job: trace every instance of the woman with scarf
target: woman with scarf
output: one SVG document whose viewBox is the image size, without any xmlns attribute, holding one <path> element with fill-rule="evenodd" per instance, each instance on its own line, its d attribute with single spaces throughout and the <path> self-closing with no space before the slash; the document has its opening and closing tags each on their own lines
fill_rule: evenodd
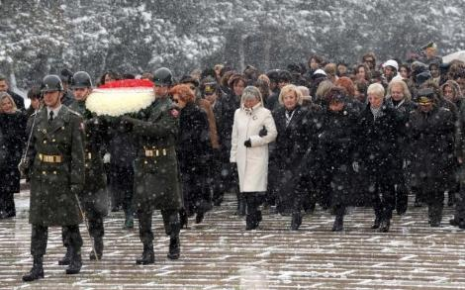
<svg viewBox="0 0 465 290">
<path fill-rule="evenodd" d="M 249 86 L 244 89 L 241 99 L 241 107 L 235 111 L 232 135 L 232 145 L 230 155 L 230 162 L 236 164 L 239 177 L 239 181 L 240 193 L 245 196 L 247 210 L 246 217 L 246 230 L 251 230 L 256 229 L 262 219 L 261 212 L 258 208 L 263 201 L 265 193 L 267 189 L 268 161 L 268 144 L 276 139 L 277 134 L 276 127 L 271 112 L 263 106 L 263 102 L 261 94 L 257 87 Z"/>
</svg>

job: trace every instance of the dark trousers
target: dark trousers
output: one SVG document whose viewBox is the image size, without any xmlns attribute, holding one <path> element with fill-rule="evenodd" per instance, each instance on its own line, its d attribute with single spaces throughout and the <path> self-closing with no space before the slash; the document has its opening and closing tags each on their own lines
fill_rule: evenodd
<svg viewBox="0 0 465 290">
<path fill-rule="evenodd" d="M 5 218 L 14 217 L 16 214 L 14 199 L 14 193 L 12 192 L 4 191 L 0 191 L 0 219 Z"/>
<path fill-rule="evenodd" d="M 153 243 L 154 235 L 152 229 L 152 216 L 154 210 L 148 207 L 137 210 L 137 214 L 139 221 L 139 233 L 141 241 L 144 245 L 150 245 Z M 166 235 L 173 236 L 179 235 L 180 229 L 179 214 L 179 210 L 168 209 L 170 210 L 161 210 L 165 231 Z"/>
<path fill-rule="evenodd" d="M 395 189 L 394 185 L 387 182 L 383 181 L 376 180 L 372 185 L 372 203 L 374 211 L 376 216 L 382 219 L 392 219 L 392 212 L 395 207 Z"/>
<path fill-rule="evenodd" d="M 465 184 L 461 184 L 459 192 L 457 196 L 456 204 L 455 213 L 454 219 L 458 222 L 463 223 L 461 224 L 465 225 Z"/>
<path fill-rule="evenodd" d="M 41 256 L 45 255 L 46 251 L 48 236 L 48 227 L 39 225 L 32 225 L 31 242 L 31 254 L 34 256 Z M 66 237 L 63 238 L 68 241 L 69 245 L 74 249 L 76 253 L 79 253 L 82 246 L 83 242 L 79 229 L 79 225 L 69 225 L 67 226 L 63 226 L 63 229 L 66 233 Z"/>
<path fill-rule="evenodd" d="M 122 167 L 111 164 L 110 167 L 109 184 L 111 195 L 111 205 L 113 209 L 123 206 L 122 207 L 126 214 L 132 212 L 131 208 L 133 194 L 134 180 L 134 172 L 132 167 Z"/>
</svg>

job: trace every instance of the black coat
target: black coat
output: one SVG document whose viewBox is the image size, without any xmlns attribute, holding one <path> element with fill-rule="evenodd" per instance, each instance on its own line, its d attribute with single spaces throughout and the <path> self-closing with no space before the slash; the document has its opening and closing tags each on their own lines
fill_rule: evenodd
<svg viewBox="0 0 465 290">
<path fill-rule="evenodd" d="M 454 176 L 455 167 L 452 165 L 455 158 L 454 149 L 454 135 L 455 129 L 453 113 L 448 109 L 440 107 L 435 107 L 431 112 L 425 113 L 417 109 L 411 113 L 409 123 L 407 124 L 409 136 L 411 168 L 410 172 L 413 185 L 421 188 L 425 191 L 432 191 L 445 190 L 445 187 L 449 185 Z"/>
<path fill-rule="evenodd" d="M 399 153 L 398 137 L 403 127 L 401 120 L 396 110 L 386 102 L 382 105 L 380 115 L 375 120 L 369 104 L 361 114 L 357 127 L 358 131 L 357 160 L 360 164 L 366 177 L 378 179 L 376 180 L 389 183 L 393 182 L 392 178 L 398 163 L 402 163 L 402 158 Z"/>
<path fill-rule="evenodd" d="M 17 107 L 17 109 L 22 111 L 25 110 L 24 98 L 17 94 L 12 91 L 8 90 L 7 92 L 13 99 Z"/>
<path fill-rule="evenodd" d="M 319 189 L 323 191 L 322 194 L 330 194 L 333 205 L 341 205 L 358 204 L 359 197 L 353 194 L 358 193 L 352 189 L 355 174 L 352 169 L 353 156 L 356 145 L 355 133 L 357 128 L 357 121 L 359 116 L 359 112 L 346 107 L 342 112 L 335 112 L 331 111 L 326 108 L 323 112 L 321 119 L 321 128 L 318 137 L 318 146 L 316 152 L 316 163 L 318 166 L 316 171 L 319 177 L 317 181 Z"/>
<path fill-rule="evenodd" d="M 181 175 L 192 174 L 198 175 L 206 172 L 205 169 L 208 157 L 211 151 L 211 146 L 209 140 L 209 127 L 206 113 L 193 103 L 189 103 L 180 111 L 180 129 L 177 146 L 177 153 L 181 171 Z"/>
<path fill-rule="evenodd" d="M 0 156 L 4 156 L 3 161 L 0 159 L 0 174 L 1 178 L 0 183 L 0 192 L 19 192 L 20 188 L 20 174 L 18 168 L 26 141 L 26 132 L 27 116 L 22 112 L 17 112 L 13 114 L 0 113 L 0 150 L 4 151 L 0 153 Z"/>
<path fill-rule="evenodd" d="M 229 163 L 229 159 L 231 148 L 231 139 L 232 131 L 234 120 L 234 116 L 236 109 L 240 108 L 240 96 L 236 96 L 232 93 L 228 95 L 224 94 L 217 102 L 218 102 L 215 106 L 215 111 L 222 111 L 219 115 L 220 120 L 216 123 L 219 124 L 218 133 L 219 143 L 220 141 L 221 158 L 223 162 Z"/>
<path fill-rule="evenodd" d="M 302 166 L 305 155 L 308 149 L 316 147 L 316 135 L 317 127 L 316 114 L 299 105 L 293 111 L 291 120 L 287 126 L 286 121 L 286 109 L 283 107 L 279 108 L 273 112 L 273 118 L 275 122 L 278 134 L 276 140 L 270 159 L 272 171 L 270 175 L 270 181 L 278 183 L 275 185 L 279 195 L 282 200 L 290 200 L 295 194 L 299 190 L 298 185 L 302 178 L 305 177 Z"/>
</svg>

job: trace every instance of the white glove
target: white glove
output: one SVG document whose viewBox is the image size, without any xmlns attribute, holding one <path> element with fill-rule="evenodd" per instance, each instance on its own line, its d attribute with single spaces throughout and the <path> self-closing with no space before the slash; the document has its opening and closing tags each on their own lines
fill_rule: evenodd
<svg viewBox="0 0 465 290">
<path fill-rule="evenodd" d="M 111 154 L 109 153 L 105 153 L 104 157 L 103 155 L 103 160 L 104 164 L 110 163 L 111 158 Z"/>
<path fill-rule="evenodd" d="M 359 163 L 356 161 L 355 160 L 352 164 L 353 170 L 358 173 L 359 171 Z"/>
</svg>

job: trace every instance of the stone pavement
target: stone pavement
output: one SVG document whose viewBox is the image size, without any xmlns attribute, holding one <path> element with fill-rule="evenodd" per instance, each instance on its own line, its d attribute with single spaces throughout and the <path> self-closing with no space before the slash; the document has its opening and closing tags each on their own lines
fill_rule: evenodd
<svg viewBox="0 0 465 290">
<path fill-rule="evenodd" d="M 18 215 L 15 219 L 0 220 L 0 289 L 93 290 L 174 289 L 349 289 L 465 289 L 465 232 L 447 225 L 452 209 L 446 209 L 442 228 L 430 228 L 426 221 L 426 208 L 411 208 L 403 217 L 395 216 L 390 233 L 379 233 L 369 229 L 374 217 L 371 208 L 356 208 L 346 217 L 344 233 L 331 233 L 333 217 L 319 209 L 312 215 L 305 216 L 301 229 L 294 233 L 287 229 L 290 218 L 264 212 L 264 218 L 259 230 L 246 232 L 244 219 L 234 215 L 235 201 L 233 196 L 228 196 L 221 207 L 215 207 L 206 217 L 202 224 L 191 223 L 181 234 L 182 252 L 180 260 L 172 261 L 166 258 L 169 239 L 164 235 L 160 213 L 154 216 L 155 248 L 156 264 L 147 266 L 135 265 L 135 259 L 141 254 L 142 248 L 136 230 L 122 230 L 123 216 L 121 212 L 111 214 L 105 222 L 105 248 L 103 260 L 98 262 L 88 261 L 89 239 L 82 224 L 81 229 L 84 240 L 84 265 L 80 274 L 72 276 L 64 274 L 65 266 L 58 266 L 57 261 L 65 252 L 61 245 L 61 228 L 51 228 L 49 234 L 48 252 L 44 259 L 45 278 L 31 283 L 22 283 L 21 276 L 30 269 L 32 261 L 29 251 L 31 227 L 28 223 L 29 193 L 27 189 L 16 195 Z"/>
</svg>

